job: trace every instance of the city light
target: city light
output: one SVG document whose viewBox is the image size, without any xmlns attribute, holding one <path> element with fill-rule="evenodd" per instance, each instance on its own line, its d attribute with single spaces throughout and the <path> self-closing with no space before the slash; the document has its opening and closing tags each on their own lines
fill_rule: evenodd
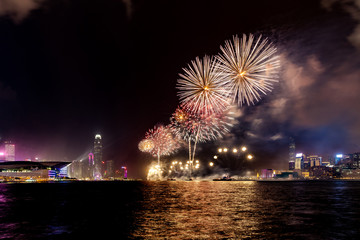
<svg viewBox="0 0 360 240">
<path fill-rule="evenodd" d="M 343 158 L 343 154 L 338 154 L 337 153 L 336 158 Z"/>
<path fill-rule="evenodd" d="M 220 154 L 222 152 L 222 148 L 219 148 L 218 151 Z"/>
<path fill-rule="evenodd" d="M 233 153 L 237 153 L 238 150 L 235 148 L 233 149 Z"/>
<path fill-rule="evenodd" d="M 247 157 L 249 160 L 253 159 L 253 156 L 249 154 Z"/>
<path fill-rule="evenodd" d="M 210 162 L 209 165 L 211 167 L 215 164 L 212 162 Z"/>
<path fill-rule="evenodd" d="M 214 159 L 218 159 L 218 156 L 214 155 L 213 157 Z"/>
<path fill-rule="evenodd" d="M 244 145 L 241 149 L 244 153 L 247 149 Z"/>
<path fill-rule="evenodd" d="M 226 148 L 224 148 L 223 151 L 226 152 L 229 150 Z"/>
<path fill-rule="evenodd" d="M 296 157 L 302 157 L 303 154 L 302 153 L 298 153 L 297 152 Z"/>
</svg>

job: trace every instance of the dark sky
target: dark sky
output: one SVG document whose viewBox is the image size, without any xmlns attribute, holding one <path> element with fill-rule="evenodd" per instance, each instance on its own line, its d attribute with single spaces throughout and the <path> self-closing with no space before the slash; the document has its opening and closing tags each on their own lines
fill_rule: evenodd
<svg viewBox="0 0 360 240">
<path fill-rule="evenodd" d="M 119 167 L 124 164 L 129 166 L 129 177 L 143 177 L 151 157 L 138 151 L 137 145 L 148 129 L 159 123 L 167 124 L 170 116 L 179 103 L 175 88 L 178 75 L 187 64 L 197 56 L 216 55 L 219 51 L 219 46 L 236 34 L 263 34 L 276 44 L 282 63 L 282 70 L 278 84 L 274 84 L 274 91 L 255 106 L 242 108 L 237 111 L 239 123 L 223 141 L 200 146 L 200 150 L 209 154 L 218 146 L 241 144 L 247 144 L 257 158 L 253 167 L 287 167 L 288 137 L 294 136 L 298 151 L 309 153 L 330 154 L 360 151 L 360 57 L 360 2 L 356 0 L 336 1 L 220 1 L 70 0 L 1 0 L 0 5 L 0 132 L 1 140 L 10 139 L 17 143 L 17 160 L 33 156 L 55 160 L 68 159 L 73 161 L 89 151 L 95 134 L 102 133 L 105 159 L 114 159 Z"/>
</svg>

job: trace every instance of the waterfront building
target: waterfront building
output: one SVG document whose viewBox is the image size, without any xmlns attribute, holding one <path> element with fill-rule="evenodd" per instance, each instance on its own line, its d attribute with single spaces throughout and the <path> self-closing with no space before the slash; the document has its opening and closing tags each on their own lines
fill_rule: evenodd
<svg viewBox="0 0 360 240">
<path fill-rule="evenodd" d="M 294 170 L 295 168 L 295 162 L 296 158 L 295 151 L 295 143 L 293 138 L 290 138 L 289 151 L 289 170 Z"/>
<path fill-rule="evenodd" d="M 304 169 L 304 164 L 305 154 L 301 153 L 297 153 L 296 155 L 295 164 L 295 170 L 299 170 Z"/>
<path fill-rule="evenodd" d="M 310 163 L 310 167 L 318 166 L 322 166 L 322 157 L 321 157 L 317 155 L 311 155 L 306 158 L 308 159 Z"/>
<path fill-rule="evenodd" d="M 10 141 L 6 141 L 4 142 L 5 146 L 5 152 L 4 150 L 5 161 L 15 161 L 15 144 Z"/>
<path fill-rule="evenodd" d="M 105 177 L 108 178 L 113 178 L 115 174 L 114 162 L 113 160 L 109 160 L 107 161 L 106 162 L 106 170 L 105 174 L 106 172 Z"/>
<path fill-rule="evenodd" d="M 273 177 L 276 179 L 287 179 L 291 180 L 294 179 L 298 179 L 299 177 L 298 172 L 288 172 L 284 171 L 284 172 L 279 173 L 281 174 L 277 174 Z"/>
<path fill-rule="evenodd" d="M 344 155 L 342 154 L 336 154 L 335 161 L 335 165 L 341 164 L 339 163 L 344 159 Z"/>
<path fill-rule="evenodd" d="M 69 165 L 68 170 L 68 175 L 72 178 L 81 179 L 83 175 L 83 171 L 82 165 L 80 160 L 75 160 Z"/>
<path fill-rule="evenodd" d="M 94 173 L 94 165 L 95 167 L 94 158 L 94 154 L 90 152 L 88 155 L 88 159 L 85 161 L 84 162 L 84 173 L 83 178 L 86 179 L 93 179 Z"/>
<path fill-rule="evenodd" d="M 102 180 L 103 170 L 102 164 L 103 166 L 102 148 L 102 138 L 100 134 L 96 134 L 95 136 L 93 153 L 94 155 L 94 173 L 93 175 L 94 179 L 98 180 Z"/>
<path fill-rule="evenodd" d="M 52 178 L 67 177 L 67 171 L 66 167 L 71 163 L 69 162 L 62 162 L 54 161 L 40 162 L 18 161 L 8 161 L 0 163 L 0 178 L 5 179 L 3 178 L 31 179 L 47 179 Z"/>
<path fill-rule="evenodd" d="M 330 158 L 322 158 L 321 161 L 321 166 L 327 166 L 331 165 L 331 163 Z"/>
<path fill-rule="evenodd" d="M 271 169 L 262 169 L 261 172 L 261 177 L 262 179 L 266 179 L 273 178 L 274 174 L 274 171 Z"/>
</svg>

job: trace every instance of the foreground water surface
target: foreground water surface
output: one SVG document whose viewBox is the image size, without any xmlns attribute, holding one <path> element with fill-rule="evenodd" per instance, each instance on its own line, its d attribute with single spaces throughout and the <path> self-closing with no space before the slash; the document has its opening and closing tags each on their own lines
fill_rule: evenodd
<svg viewBox="0 0 360 240">
<path fill-rule="evenodd" d="M 139 182 L 86 182 L 27 184 L 0 184 L 0 239 L 171 239 L 360 239 L 360 182 L 255 182 L 251 181 L 225 182 Z"/>
</svg>

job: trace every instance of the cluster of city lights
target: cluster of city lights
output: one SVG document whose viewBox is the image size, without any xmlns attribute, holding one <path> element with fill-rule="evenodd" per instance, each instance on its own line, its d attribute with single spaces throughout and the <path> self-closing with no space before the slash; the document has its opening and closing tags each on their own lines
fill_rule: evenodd
<svg viewBox="0 0 360 240">
<path fill-rule="evenodd" d="M 232 150 L 233 153 L 237 153 L 241 151 L 242 152 L 248 151 L 246 150 L 248 149 L 244 146 L 238 149 L 236 148 L 234 148 Z M 218 151 L 220 153 L 226 153 L 231 150 L 225 147 L 223 148 L 219 148 Z"/>
<path fill-rule="evenodd" d="M 147 179 L 150 180 L 154 180 L 158 179 L 161 175 L 163 171 L 161 169 L 160 165 L 156 165 L 151 167 L 150 168 L 148 172 Z"/>
<path fill-rule="evenodd" d="M 248 149 L 244 146 L 243 146 L 239 148 L 229 148 L 225 147 L 221 148 L 218 148 L 217 152 L 220 154 L 223 154 L 232 153 L 237 155 L 246 154 L 246 157 L 246 159 L 251 160 L 255 157 L 251 154 L 247 154 L 246 153 Z M 215 165 L 213 161 L 210 161 L 209 164 L 210 167 L 213 167 Z M 218 155 L 214 155 L 213 158 L 214 160 L 218 160 L 219 158 L 219 156 Z"/>
<path fill-rule="evenodd" d="M 196 170 L 200 168 L 200 164 L 199 160 L 191 161 L 186 161 L 185 165 L 183 162 L 174 160 L 176 161 L 174 161 L 172 162 L 169 170 L 169 173 L 177 172 L 176 173 L 183 171 Z"/>
</svg>

